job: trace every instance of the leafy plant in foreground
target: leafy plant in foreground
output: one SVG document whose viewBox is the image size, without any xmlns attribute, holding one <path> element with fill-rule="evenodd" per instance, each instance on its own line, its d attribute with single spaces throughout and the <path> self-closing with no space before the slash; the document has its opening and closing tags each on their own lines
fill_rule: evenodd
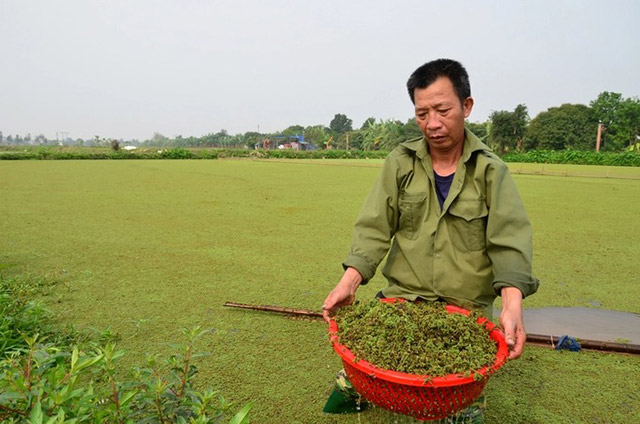
<svg viewBox="0 0 640 424">
<path fill-rule="evenodd" d="M 232 406 L 215 390 L 196 391 L 192 381 L 198 371 L 191 361 L 202 354 L 193 352 L 193 344 L 204 332 L 197 327 L 189 331 L 183 330 L 189 341 L 183 345 L 175 345 L 179 352 L 167 358 L 168 371 L 164 372 L 155 356 L 148 357 L 146 367 L 136 368 L 134 382 L 119 382 L 116 377 L 117 361 L 125 352 L 116 350 L 114 343 L 84 353 L 76 347 L 70 350 L 39 342 L 37 335 L 26 339 L 27 349 L 14 352 L 0 362 L 0 421 L 8 423 L 27 422 L 31 424 L 78 423 L 196 423 L 200 424 L 221 422 Z M 248 414 L 252 405 L 248 404 L 229 422 L 233 424 L 248 423 Z"/>
<path fill-rule="evenodd" d="M 52 332 L 51 328 L 46 324 L 50 314 L 40 302 L 33 300 L 36 296 L 42 293 L 45 289 L 53 284 L 45 278 L 37 278 L 30 276 L 23 276 L 5 277 L 0 274 L 0 358 L 5 357 L 10 351 L 27 347 L 24 334 L 44 333 L 48 334 Z"/>
</svg>

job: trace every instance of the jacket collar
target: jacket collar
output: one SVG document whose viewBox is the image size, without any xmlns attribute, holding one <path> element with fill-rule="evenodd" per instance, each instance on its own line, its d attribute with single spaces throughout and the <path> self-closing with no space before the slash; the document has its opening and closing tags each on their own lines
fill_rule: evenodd
<svg viewBox="0 0 640 424">
<path fill-rule="evenodd" d="M 478 151 L 486 151 L 491 152 L 491 150 L 488 146 L 481 142 L 479 138 L 466 128 L 465 129 L 465 137 L 462 158 L 463 162 L 467 162 L 470 158 L 473 152 Z M 418 138 L 412 139 L 400 144 L 404 147 L 415 152 L 416 156 L 422 159 L 429 154 L 427 147 L 427 142 L 424 136 Z"/>
</svg>

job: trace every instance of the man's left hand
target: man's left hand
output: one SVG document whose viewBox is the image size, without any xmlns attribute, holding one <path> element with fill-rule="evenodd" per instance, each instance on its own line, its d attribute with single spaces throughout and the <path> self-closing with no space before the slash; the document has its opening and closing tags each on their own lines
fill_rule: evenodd
<svg viewBox="0 0 640 424">
<path fill-rule="evenodd" d="M 505 335 L 505 339 L 509 348 L 509 359 L 518 359 L 522 354 L 526 338 L 526 334 L 524 328 L 522 313 L 522 293 L 517 287 L 505 287 L 501 289 L 502 305 L 502 311 L 500 315 L 500 324 L 504 331 Z"/>
</svg>

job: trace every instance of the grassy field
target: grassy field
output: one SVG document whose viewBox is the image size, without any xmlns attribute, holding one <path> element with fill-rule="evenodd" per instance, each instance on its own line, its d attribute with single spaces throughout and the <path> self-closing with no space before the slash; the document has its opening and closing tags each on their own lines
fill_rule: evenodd
<svg viewBox="0 0 640 424">
<path fill-rule="evenodd" d="M 512 173 L 517 174 L 529 174 L 540 175 L 581 177 L 610 178 L 640 179 L 640 170 L 638 167 L 616 166 L 600 166 L 561 164 L 520 163 L 508 163 L 509 167 Z"/>
<path fill-rule="evenodd" d="M 61 280 L 57 295 L 48 301 L 62 321 L 83 327 L 110 328 L 123 336 L 119 346 L 128 351 L 125 361 L 138 364 L 147 352 L 170 352 L 167 344 L 179 339 L 179 328 L 197 325 L 213 329 L 199 347 L 213 354 L 199 362 L 201 384 L 220 388 L 228 399 L 240 405 L 255 399 L 253 415 L 255 423 L 332 423 L 379 422 L 375 412 L 356 417 L 326 417 L 320 412 L 341 362 L 329 347 L 324 323 L 222 308 L 225 300 L 317 309 L 342 272 L 339 264 L 348 251 L 352 225 L 361 204 L 379 170 L 379 161 L 258 161 L 242 160 L 186 161 L 0 161 L 0 264 L 9 265 L 5 272 L 28 272 L 54 275 Z M 628 171 L 633 177 L 607 178 L 607 168 L 589 168 L 590 178 L 561 176 L 515 175 L 534 227 L 535 272 L 542 282 L 539 293 L 525 301 L 525 307 L 558 306 L 585 306 L 639 312 L 640 286 L 637 258 L 640 247 L 640 222 L 637 217 L 640 194 L 639 171 Z M 589 353 L 569 354 L 529 347 L 523 359 L 509 364 L 486 386 L 489 398 L 488 422 L 634 422 L 640 412 L 640 358 Z M 385 284 L 379 275 L 358 294 L 368 299 Z"/>
<path fill-rule="evenodd" d="M 513 174 L 536 175 L 580 177 L 605 178 L 626 179 L 640 179 L 640 167 L 616 166 L 595 166 L 585 165 L 563 164 L 525 163 L 508 163 L 509 169 Z M 300 163 L 315 165 L 322 165 L 345 166 L 352 167 L 356 166 L 367 167 L 376 167 L 381 168 L 385 159 L 354 159 L 350 160 L 332 159 L 321 160 L 315 159 L 310 160 L 300 159 Z M 267 161 L 277 161 L 273 159 L 264 159 Z M 283 160 L 283 162 L 290 163 L 291 161 Z"/>
</svg>

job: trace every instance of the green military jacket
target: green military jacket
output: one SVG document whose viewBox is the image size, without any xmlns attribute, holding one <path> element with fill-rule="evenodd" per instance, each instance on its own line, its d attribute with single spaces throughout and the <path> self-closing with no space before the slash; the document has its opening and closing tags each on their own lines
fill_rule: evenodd
<svg viewBox="0 0 640 424">
<path fill-rule="evenodd" d="M 356 268 L 366 282 L 373 277 L 379 264 L 388 252 L 388 258 L 382 271 L 389 283 L 382 293 L 387 297 L 401 297 L 409 299 L 443 300 L 449 303 L 472 309 L 483 309 L 490 316 L 493 302 L 502 287 L 518 287 L 525 297 L 534 293 L 538 286 L 538 280 L 532 276 L 532 229 L 518 191 L 506 165 L 470 131 L 465 130 L 464 146 L 449 193 L 441 210 L 437 197 L 431 158 L 424 138 L 407 141 L 396 148 L 386 159 L 381 172 L 356 221 L 351 251 L 342 266 Z"/>
</svg>

